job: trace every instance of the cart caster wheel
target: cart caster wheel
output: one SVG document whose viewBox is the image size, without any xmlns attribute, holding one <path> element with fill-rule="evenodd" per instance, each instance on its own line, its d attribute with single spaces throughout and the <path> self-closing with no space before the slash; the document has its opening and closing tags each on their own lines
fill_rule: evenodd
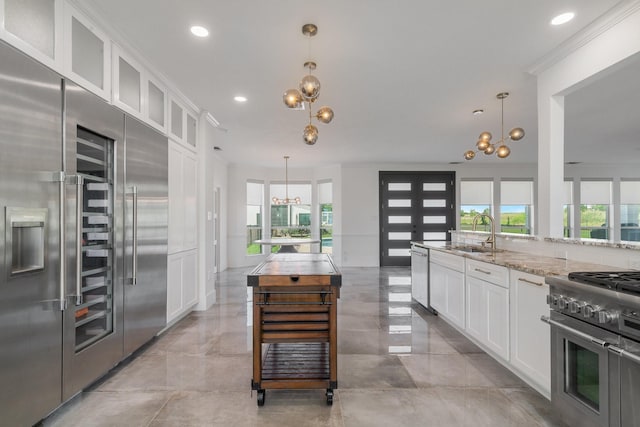
<svg viewBox="0 0 640 427">
<path fill-rule="evenodd" d="M 265 390 L 258 390 L 257 393 L 257 405 L 260 406 L 264 406 L 265 400 Z"/>
<path fill-rule="evenodd" d="M 326 392 L 326 401 L 327 405 L 331 406 L 333 404 L 333 400 L 334 394 L 333 390 L 329 389 Z"/>
</svg>

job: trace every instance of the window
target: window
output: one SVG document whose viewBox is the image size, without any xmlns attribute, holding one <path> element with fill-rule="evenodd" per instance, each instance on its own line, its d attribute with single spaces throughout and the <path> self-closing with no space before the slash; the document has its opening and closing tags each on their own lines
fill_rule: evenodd
<svg viewBox="0 0 640 427">
<path fill-rule="evenodd" d="M 584 238 L 603 239 L 607 240 L 610 236 L 610 232 L 611 189 L 611 181 L 581 181 L 580 186 L 580 237 Z"/>
<path fill-rule="evenodd" d="M 270 200 L 276 197 L 280 199 L 301 197 L 301 204 L 281 205 L 271 204 L 271 238 L 311 238 L 311 184 L 289 184 L 287 189 L 284 184 L 270 184 Z M 298 248 L 298 252 L 311 251 L 310 245 L 302 245 Z M 277 244 L 272 247 L 272 252 L 277 252 L 280 248 Z"/>
<path fill-rule="evenodd" d="M 476 215 L 484 213 L 490 215 L 493 198 L 493 181 L 462 181 L 460 184 L 461 205 L 460 218 L 460 230 L 471 230 L 473 220 Z M 488 220 L 484 216 L 478 221 L 476 230 L 481 231 L 490 231 L 490 225 Z"/>
<path fill-rule="evenodd" d="M 249 255 L 254 255 L 262 253 L 261 245 L 254 241 L 262 239 L 263 210 L 264 190 L 264 184 L 257 182 L 247 182 L 247 236 L 246 253 Z"/>
<path fill-rule="evenodd" d="M 620 215 L 621 237 L 621 241 L 640 241 L 640 181 L 620 181 Z"/>
<path fill-rule="evenodd" d="M 573 217 L 574 211 L 573 206 L 573 181 L 564 181 L 564 191 L 563 214 L 563 236 L 568 238 L 573 236 Z"/>
<path fill-rule="evenodd" d="M 320 228 L 321 250 L 322 253 L 327 253 L 332 254 L 333 240 L 333 217 L 332 194 L 332 182 L 318 183 L 318 198 L 320 217 Z"/>
<path fill-rule="evenodd" d="M 522 234 L 532 234 L 533 191 L 533 181 L 505 181 L 501 182 L 500 228 L 500 232 Z"/>
</svg>

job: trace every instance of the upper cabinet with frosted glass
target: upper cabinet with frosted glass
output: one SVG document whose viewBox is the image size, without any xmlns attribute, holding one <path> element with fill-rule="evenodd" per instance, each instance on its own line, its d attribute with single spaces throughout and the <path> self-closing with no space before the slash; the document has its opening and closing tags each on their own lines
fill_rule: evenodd
<svg viewBox="0 0 640 427">
<path fill-rule="evenodd" d="M 143 60 L 127 53 L 126 48 L 112 41 L 108 34 L 88 15 L 79 9 L 82 3 L 73 3 L 63 0 L 0 0 L 0 38 L 48 67 L 165 134 L 169 134 L 169 85 L 154 76 L 153 72 L 142 64 Z M 197 125 L 196 114 L 185 108 L 182 101 L 181 126 L 179 141 L 195 147 Z"/>
<path fill-rule="evenodd" d="M 169 133 L 172 138 L 191 149 L 195 149 L 197 138 L 197 121 L 195 113 L 188 109 L 184 104 L 174 97 L 171 97 L 169 104 Z"/>
<path fill-rule="evenodd" d="M 63 60 L 63 51 L 62 47 L 63 31 L 62 26 L 64 9 L 62 0 L 0 0 L 0 24 L 0 38 L 11 44 L 56 71 L 61 71 Z"/>
<path fill-rule="evenodd" d="M 117 45 L 113 44 L 112 70 L 113 76 L 113 103 L 130 114 L 146 122 L 161 131 L 166 133 L 166 113 L 167 91 L 161 83 L 150 75 L 142 65 Z"/>
<path fill-rule="evenodd" d="M 64 66 L 64 74 L 70 77 L 75 82 L 109 101 L 111 100 L 111 43 L 107 35 L 92 22 L 73 7 L 67 3 L 65 7 L 64 30 L 65 51 Z"/>
</svg>

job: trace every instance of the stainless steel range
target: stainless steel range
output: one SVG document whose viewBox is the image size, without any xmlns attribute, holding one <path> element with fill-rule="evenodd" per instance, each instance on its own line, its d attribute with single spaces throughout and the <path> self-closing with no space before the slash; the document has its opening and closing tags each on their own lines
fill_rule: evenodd
<svg viewBox="0 0 640 427">
<path fill-rule="evenodd" d="M 551 349 L 552 403 L 561 417 L 570 425 L 593 426 L 640 427 L 640 271 L 618 272 L 575 272 L 565 276 L 546 277 L 546 282 L 551 286 L 547 301 L 551 309 L 550 317 L 543 316 L 541 320 L 551 325 Z"/>
</svg>

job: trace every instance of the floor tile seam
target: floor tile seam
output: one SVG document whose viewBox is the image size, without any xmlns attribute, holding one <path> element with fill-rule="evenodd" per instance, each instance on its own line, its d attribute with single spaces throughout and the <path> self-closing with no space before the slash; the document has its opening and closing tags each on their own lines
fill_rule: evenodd
<svg viewBox="0 0 640 427">
<path fill-rule="evenodd" d="M 168 392 L 165 400 L 161 406 L 153 415 L 145 426 L 145 427 L 149 427 L 157 418 L 158 416 L 167 405 L 168 403 L 172 398 L 175 393 L 176 392 Z"/>
</svg>

